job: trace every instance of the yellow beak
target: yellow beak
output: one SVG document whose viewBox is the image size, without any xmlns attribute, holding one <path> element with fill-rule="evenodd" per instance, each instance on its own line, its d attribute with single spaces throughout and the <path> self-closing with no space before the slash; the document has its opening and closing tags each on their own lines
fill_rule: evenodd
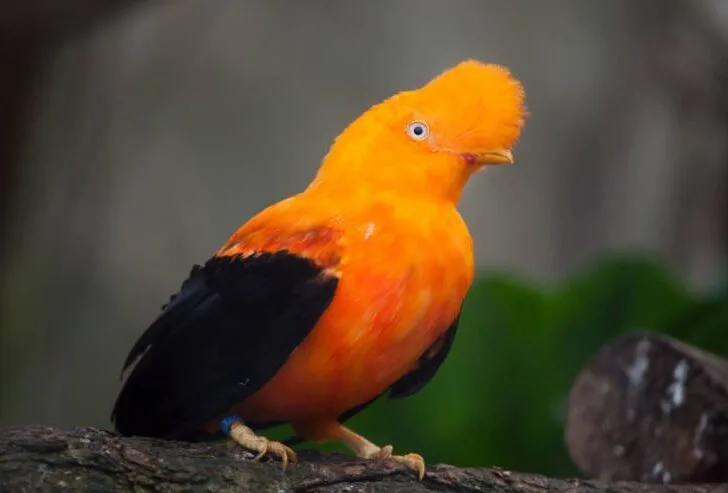
<svg viewBox="0 0 728 493">
<path fill-rule="evenodd" d="M 477 164 L 482 165 L 513 164 L 514 161 L 512 152 L 508 149 L 498 149 L 476 154 L 476 160 Z"/>
</svg>

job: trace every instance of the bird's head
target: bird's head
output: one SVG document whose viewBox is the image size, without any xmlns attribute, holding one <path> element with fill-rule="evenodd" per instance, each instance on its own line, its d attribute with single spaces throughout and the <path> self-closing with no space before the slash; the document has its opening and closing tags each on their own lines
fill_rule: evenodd
<svg viewBox="0 0 728 493">
<path fill-rule="evenodd" d="M 512 149 L 518 138 L 524 121 L 524 90 L 505 68 L 469 59 L 447 70 L 419 89 L 401 92 L 374 106 L 349 125 L 337 139 L 326 157 L 312 186 L 353 186 L 373 190 L 384 189 L 404 194 L 422 194 L 457 202 L 468 179 L 472 174 L 486 166 L 513 162 Z"/>
</svg>

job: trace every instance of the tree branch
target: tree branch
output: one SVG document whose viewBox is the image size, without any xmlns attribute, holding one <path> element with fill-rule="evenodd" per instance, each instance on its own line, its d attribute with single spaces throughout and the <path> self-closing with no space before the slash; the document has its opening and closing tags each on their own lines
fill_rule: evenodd
<svg viewBox="0 0 728 493">
<path fill-rule="evenodd" d="M 363 461 L 340 455 L 324 455 L 314 452 L 301 452 L 299 464 L 291 466 L 284 475 L 280 469 L 280 463 L 271 461 L 255 462 L 250 453 L 228 443 L 194 444 L 150 439 L 121 437 L 112 433 L 92 428 L 76 428 L 68 431 L 42 426 L 28 426 L 0 430 L 0 491 L 137 491 L 192 492 L 196 491 L 315 492 L 362 492 L 367 491 L 402 492 L 422 492 L 427 491 L 524 493 L 549 492 L 591 493 L 612 491 L 631 492 L 715 493 L 728 491 L 726 485 L 682 486 L 663 486 L 628 483 L 609 484 L 592 481 L 551 479 L 536 475 L 513 473 L 499 469 L 475 468 L 461 469 L 445 465 L 431 466 L 423 482 L 418 482 L 413 475 L 395 463 Z"/>
<path fill-rule="evenodd" d="M 582 371 L 571 389 L 566 430 L 566 441 L 573 460 L 587 475 L 607 481 L 622 480 L 638 480 L 646 482 L 728 482 L 728 361 L 664 335 L 655 333 L 631 333 L 622 336 L 601 348 L 590 364 Z"/>
</svg>

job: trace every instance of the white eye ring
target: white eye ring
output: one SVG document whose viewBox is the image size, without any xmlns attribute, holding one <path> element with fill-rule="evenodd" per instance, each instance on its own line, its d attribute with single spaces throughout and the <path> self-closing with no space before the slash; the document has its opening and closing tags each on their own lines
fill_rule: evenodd
<svg viewBox="0 0 728 493">
<path fill-rule="evenodd" d="M 421 141 L 426 139 L 429 135 L 429 129 L 426 123 L 419 121 L 416 121 L 409 123 L 406 130 L 408 135 L 414 140 Z"/>
</svg>

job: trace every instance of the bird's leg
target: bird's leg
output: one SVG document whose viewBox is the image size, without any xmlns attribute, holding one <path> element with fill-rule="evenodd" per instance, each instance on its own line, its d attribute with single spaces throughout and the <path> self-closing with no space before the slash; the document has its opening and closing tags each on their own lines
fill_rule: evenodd
<svg viewBox="0 0 728 493">
<path fill-rule="evenodd" d="M 257 452 L 258 454 L 255 458 L 256 461 L 269 454 L 277 456 L 282 462 L 284 472 L 289 461 L 295 463 L 297 459 L 295 452 L 284 444 L 256 435 L 253 430 L 245 426 L 241 418 L 237 416 L 228 416 L 220 421 L 220 430 L 241 446 L 247 449 Z"/>
<path fill-rule="evenodd" d="M 404 455 L 393 455 L 393 445 L 386 445 L 379 447 L 365 438 L 335 421 L 317 423 L 292 423 L 297 435 L 315 441 L 333 440 L 341 442 L 354 452 L 357 457 L 368 459 L 391 459 L 404 465 L 415 472 L 420 480 L 425 476 L 425 461 L 419 454 L 411 453 Z"/>
</svg>

